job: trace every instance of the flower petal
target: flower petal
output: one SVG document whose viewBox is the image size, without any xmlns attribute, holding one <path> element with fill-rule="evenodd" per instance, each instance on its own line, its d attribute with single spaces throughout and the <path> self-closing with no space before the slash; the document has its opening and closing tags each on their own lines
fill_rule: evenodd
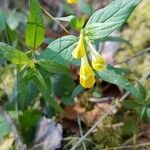
<svg viewBox="0 0 150 150">
<path fill-rule="evenodd" d="M 85 55 L 85 49 L 84 42 L 83 33 L 81 32 L 80 36 L 79 41 L 76 47 L 73 51 L 72 54 L 75 59 L 79 59 Z"/>
<path fill-rule="evenodd" d="M 106 62 L 104 58 L 96 51 L 91 43 L 88 43 L 89 47 L 90 47 L 90 51 L 92 58 L 92 67 L 96 70 L 101 71 L 99 70 L 104 70 L 106 67 Z"/>
<path fill-rule="evenodd" d="M 67 3 L 73 4 L 77 3 L 77 0 L 67 0 Z"/>
<path fill-rule="evenodd" d="M 90 88 L 94 86 L 95 80 L 94 73 L 88 62 L 87 57 L 86 59 L 86 54 L 81 60 L 80 75 L 80 83 L 83 87 L 88 88 Z"/>
<path fill-rule="evenodd" d="M 97 55 L 93 56 L 92 57 L 92 66 L 94 69 L 99 71 L 100 70 L 104 70 L 106 67 L 106 63 L 103 57 L 98 53 Z"/>
</svg>

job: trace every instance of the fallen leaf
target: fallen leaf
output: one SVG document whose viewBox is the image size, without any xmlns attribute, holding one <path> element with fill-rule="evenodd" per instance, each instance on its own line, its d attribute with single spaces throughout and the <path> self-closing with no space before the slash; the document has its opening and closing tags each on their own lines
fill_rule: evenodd
<svg viewBox="0 0 150 150">
<path fill-rule="evenodd" d="M 44 150 L 54 150 L 61 147 L 62 135 L 62 128 L 61 124 L 55 122 L 51 119 L 45 118 L 47 117 L 42 117 L 42 118 L 39 122 L 35 137 L 33 149 L 36 150 L 40 148 L 42 148 Z"/>
</svg>

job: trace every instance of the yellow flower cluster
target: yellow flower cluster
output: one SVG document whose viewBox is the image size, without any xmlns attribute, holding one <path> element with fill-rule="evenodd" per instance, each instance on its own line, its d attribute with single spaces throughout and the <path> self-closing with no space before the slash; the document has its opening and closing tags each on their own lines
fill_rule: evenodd
<svg viewBox="0 0 150 150">
<path fill-rule="evenodd" d="M 67 0 L 67 3 L 73 4 L 77 3 L 77 0 Z"/>
<path fill-rule="evenodd" d="M 89 53 L 91 54 L 92 60 L 92 68 L 90 65 L 88 61 L 88 59 L 86 53 L 86 49 L 85 44 L 84 35 L 83 31 L 81 31 L 80 36 L 78 43 L 76 47 L 73 51 L 72 54 L 75 59 L 79 59 L 81 58 L 80 76 L 80 83 L 83 87 L 88 88 L 90 88 L 94 86 L 95 82 L 95 77 L 93 69 L 98 70 L 96 71 L 104 70 L 106 66 L 106 63 L 102 56 L 95 50 L 93 46 L 90 42 L 86 43 L 89 48 Z"/>
</svg>

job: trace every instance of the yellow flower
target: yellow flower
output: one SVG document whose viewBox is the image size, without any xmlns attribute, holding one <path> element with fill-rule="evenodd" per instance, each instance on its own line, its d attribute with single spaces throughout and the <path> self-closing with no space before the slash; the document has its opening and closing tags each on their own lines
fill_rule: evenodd
<svg viewBox="0 0 150 150">
<path fill-rule="evenodd" d="M 73 4 L 77 3 L 77 0 L 67 0 L 67 3 Z"/>
<path fill-rule="evenodd" d="M 106 67 L 106 63 L 103 57 L 96 51 L 91 43 L 89 43 L 90 51 L 92 58 L 92 67 L 96 70 L 101 71 L 99 70 L 104 70 Z"/>
<path fill-rule="evenodd" d="M 79 59 L 85 55 L 85 50 L 84 41 L 83 32 L 81 32 L 80 37 L 78 43 L 76 47 L 73 51 L 72 54 L 75 59 Z"/>
<path fill-rule="evenodd" d="M 88 88 L 90 88 L 94 86 L 95 80 L 94 73 L 88 62 L 86 55 L 85 56 L 81 58 L 81 62 L 80 73 L 80 83 L 83 87 Z"/>
</svg>

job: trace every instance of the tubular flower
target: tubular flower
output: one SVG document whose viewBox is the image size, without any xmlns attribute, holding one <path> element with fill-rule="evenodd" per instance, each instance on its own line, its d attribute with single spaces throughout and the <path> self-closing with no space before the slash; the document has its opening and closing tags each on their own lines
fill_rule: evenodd
<svg viewBox="0 0 150 150">
<path fill-rule="evenodd" d="M 92 58 L 92 67 L 96 70 L 101 71 L 99 70 L 104 70 L 106 67 L 106 63 L 103 57 L 96 51 L 91 43 L 89 43 L 90 51 Z"/>
<path fill-rule="evenodd" d="M 78 43 L 76 47 L 73 51 L 72 54 L 75 59 L 79 59 L 85 55 L 85 50 L 84 41 L 83 32 L 81 32 L 80 37 Z"/>
<path fill-rule="evenodd" d="M 88 62 L 86 55 L 85 56 L 81 58 L 81 62 L 80 73 L 80 83 L 83 87 L 88 88 L 94 87 L 93 86 L 95 82 L 94 72 L 93 71 Z"/>
<path fill-rule="evenodd" d="M 67 0 L 67 3 L 73 4 L 77 3 L 77 0 Z"/>
</svg>

